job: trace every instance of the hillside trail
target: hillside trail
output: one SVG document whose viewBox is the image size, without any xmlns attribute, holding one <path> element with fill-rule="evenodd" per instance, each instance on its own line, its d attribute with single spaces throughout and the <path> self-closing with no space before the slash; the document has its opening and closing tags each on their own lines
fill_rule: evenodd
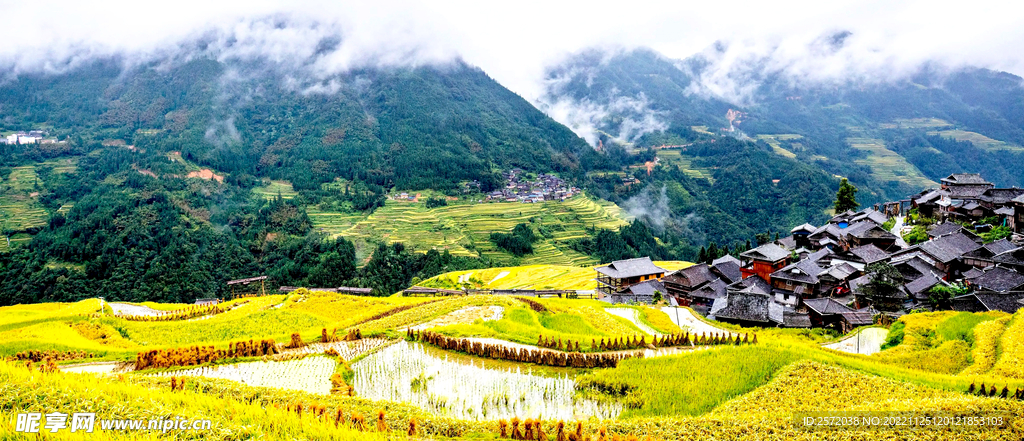
<svg viewBox="0 0 1024 441">
<path fill-rule="evenodd" d="M 869 355 L 879 352 L 888 335 L 888 329 L 872 327 L 864 329 L 837 342 L 821 345 L 826 348 L 849 353 Z"/>
<path fill-rule="evenodd" d="M 736 336 L 737 334 L 728 330 L 716 327 L 701 320 L 694 316 L 692 312 L 687 308 L 666 306 L 661 308 L 676 325 L 687 330 L 692 334 L 700 334 L 705 333 L 709 334 L 720 333 L 726 333 L 732 336 Z"/>
<path fill-rule="evenodd" d="M 124 303 L 108 302 L 107 304 L 111 307 L 115 315 L 149 316 L 157 316 L 166 314 L 170 311 L 157 310 L 149 307 Z"/>
<path fill-rule="evenodd" d="M 637 310 L 630 308 L 605 308 L 605 311 L 611 314 L 628 320 L 631 322 L 647 335 L 658 336 L 665 335 L 661 333 L 643 323 L 639 318 L 639 313 Z"/>
</svg>

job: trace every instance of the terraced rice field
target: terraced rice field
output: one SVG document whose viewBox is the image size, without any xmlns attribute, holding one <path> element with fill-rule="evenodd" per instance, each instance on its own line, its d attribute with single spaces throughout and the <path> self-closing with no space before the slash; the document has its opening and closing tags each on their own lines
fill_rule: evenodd
<svg viewBox="0 0 1024 441">
<path fill-rule="evenodd" d="M 551 201 L 537 204 L 507 203 L 464 203 L 429 209 L 420 203 L 386 201 L 385 206 L 368 215 L 323 212 L 315 207 L 308 207 L 308 212 L 315 227 L 336 236 L 341 236 L 360 242 L 402 242 L 418 251 L 424 252 L 430 249 L 447 250 L 453 255 L 482 256 L 506 260 L 511 256 L 496 248 L 489 239 L 491 232 L 508 232 L 518 223 L 531 223 L 531 218 L 536 219 L 533 225 L 547 229 L 551 236 L 534 244 L 534 254 L 522 257 L 522 264 L 541 264 L 588 265 L 596 263 L 593 259 L 570 249 L 567 243 L 573 239 L 585 237 L 587 228 L 616 229 L 626 223 L 626 217 L 615 204 L 594 201 L 584 195 L 562 202 Z"/>
<path fill-rule="evenodd" d="M 981 134 L 974 132 L 959 130 L 942 130 L 940 131 L 931 131 L 927 133 L 930 135 L 936 135 L 948 138 L 952 138 L 958 141 L 966 141 L 971 142 L 974 146 L 984 150 L 992 152 L 997 151 L 1024 152 L 1024 147 L 1014 145 L 987 137 Z"/>
<path fill-rule="evenodd" d="M 846 140 L 853 148 L 867 152 L 868 157 L 853 161 L 858 164 L 867 166 L 871 168 L 873 176 L 882 181 L 898 181 L 906 183 L 916 188 L 927 188 L 936 187 L 938 184 L 924 176 L 919 170 L 900 155 L 887 148 L 882 140 L 873 138 L 861 137 L 851 137 Z"/>
<path fill-rule="evenodd" d="M 38 194 L 37 184 L 42 185 L 33 165 L 12 168 L 10 174 L 0 181 L 0 228 L 9 231 L 21 231 L 46 225 L 49 214 L 43 206 L 37 202 Z"/>
<path fill-rule="evenodd" d="M 275 198 L 279 195 L 284 199 L 293 199 L 297 194 L 290 182 L 286 181 L 271 181 L 271 183 L 265 186 L 254 188 L 252 192 L 267 199 L 271 199 Z"/>
<path fill-rule="evenodd" d="M 787 142 L 802 138 L 802 136 L 797 134 L 779 134 L 775 135 L 757 135 L 757 139 L 762 140 L 769 144 L 775 153 L 791 159 L 796 158 L 796 154 L 789 150 L 783 147 L 782 142 Z M 793 143 L 794 146 L 799 146 L 799 143 Z"/>
<path fill-rule="evenodd" d="M 930 128 L 940 128 L 952 126 L 949 122 L 938 118 L 913 118 L 907 119 L 897 118 L 891 123 L 885 123 L 880 125 L 880 128 L 885 129 L 907 129 Z"/>
<path fill-rule="evenodd" d="M 421 286 L 453 287 L 461 281 L 481 281 L 481 289 L 544 289 L 589 290 L 596 289 L 595 270 L 591 267 L 585 267 L 562 265 L 531 265 L 523 266 L 449 272 L 423 282 Z M 691 266 L 693 263 L 678 261 L 655 261 L 656 265 L 669 271 L 673 271 Z"/>
<path fill-rule="evenodd" d="M 683 172 L 692 178 L 705 179 L 713 181 L 712 173 L 710 169 L 696 167 L 692 165 L 692 157 L 682 154 L 682 150 L 678 149 L 659 149 L 656 153 L 660 163 L 667 165 L 678 165 Z"/>
</svg>

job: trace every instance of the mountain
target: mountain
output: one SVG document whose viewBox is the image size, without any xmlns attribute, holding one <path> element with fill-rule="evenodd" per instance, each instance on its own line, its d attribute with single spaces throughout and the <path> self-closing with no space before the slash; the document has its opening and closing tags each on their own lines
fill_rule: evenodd
<svg viewBox="0 0 1024 441">
<path fill-rule="evenodd" d="M 198 52 L 139 62 L 116 57 L 87 60 L 58 72 L 1 73 L 8 80 L 0 84 L 0 130 L 4 135 L 33 130 L 46 132 L 43 141 L 0 145 L 0 304 L 71 300 L 102 294 L 112 299 L 190 302 L 196 297 L 225 295 L 225 280 L 263 274 L 282 286 L 368 286 L 385 295 L 406 286 L 413 277 L 426 278 L 445 271 L 489 265 L 485 258 L 452 256 L 445 252 L 411 253 L 411 248 L 363 243 L 360 249 L 343 237 L 333 238 L 315 226 L 306 210 L 354 217 L 377 209 L 393 189 L 421 189 L 458 194 L 464 182 L 476 180 L 484 192 L 503 184 L 501 172 L 516 167 L 532 173 L 555 172 L 571 179 L 608 161 L 572 132 L 475 68 L 460 61 L 417 67 L 381 67 L 353 69 L 340 74 L 313 76 L 308 66 L 294 67 L 268 59 L 239 60 Z"/>
<path fill-rule="evenodd" d="M 577 117 L 564 121 L 578 129 L 594 126 L 592 141 L 619 143 L 634 148 L 689 142 L 686 137 L 672 135 L 688 129 L 732 135 L 766 144 L 775 152 L 833 174 L 848 177 L 863 190 L 858 196 L 866 203 L 897 199 L 915 193 L 953 172 L 980 172 L 1000 186 L 1024 186 L 1024 112 L 1024 88 L 1020 76 L 978 68 L 948 68 L 934 64 L 921 65 L 913 74 L 894 78 L 860 78 L 851 73 L 851 79 L 815 80 L 789 75 L 769 58 L 755 58 L 726 68 L 719 65 L 725 48 L 717 46 L 685 60 L 670 59 L 648 49 L 614 52 L 586 51 L 548 70 L 546 95 L 541 99 L 542 107 Z"/>
<path fill-rule="evenodd" d="M 582 140 L 477 69 L 456 60 L 449 65 L 412 68 L 357 69 L 324 78 L 305 78 L 301 71 L 268 62 L 233 62 L 201 57 L 186 60 L 162 59 L 135 66 L 118 59 L 97 60 L 62 74 L 24 74 L 0 87 L 0 125 L 7 130 L 25 130 L 45 126 L 58 135 L 71 136 L 84 142 L 117 141 L 158 152 L 179 151 L 185 159 L 223 173 L 290 180 L 297 189 L 316 189 L 338 177 L 387 187 L 416 188 L 454 188 L 461 180 L 495 181 L 494 168 L 520 167 L 528 170 L 570 172 L 579 169 L 581 161 L 594 160 L 593 152 Z"/>
</svg>

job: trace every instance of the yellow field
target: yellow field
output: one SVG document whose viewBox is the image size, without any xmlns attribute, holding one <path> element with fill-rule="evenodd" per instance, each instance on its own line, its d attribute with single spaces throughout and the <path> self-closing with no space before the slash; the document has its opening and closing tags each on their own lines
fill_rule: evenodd
<svg viewBox="0 0 1024 441">
<path fill-rule="evenodd" d="M 460 278 L 469 282 L 472 287 L 483 289 L 548 289 L 571 290 L 592 290 L 597 288 L 595 267 L 580 267 L 561 265 L 529 265 L 525 266 L 493 268 L 478 270 L 457 271 L 443 274 L 422 282 L 419 286 L 454 288 L 460 286 Z M 655 261 L 656 265 L 669 271 L 673 271 L 693 265 L 692 263 L 679 261 Z"/>
</svg>

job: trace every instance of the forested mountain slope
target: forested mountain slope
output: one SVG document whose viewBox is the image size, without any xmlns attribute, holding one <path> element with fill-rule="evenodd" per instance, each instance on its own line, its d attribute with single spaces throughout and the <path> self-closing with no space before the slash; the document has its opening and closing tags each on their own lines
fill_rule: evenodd
<svg viewBox="0 0 1024 441">
<path fill-rule="evenodd" d="M 715 47 L 685 60 L 672 60 L 648 49 L 614 52 L 590 51 L 574 56 L 548 71 L 547 93 L 541 106 L 550 109 L 577 109 L 568 122 L 596 126 L 595 137 L 605 144 L 617 142 L 637 147 L 683 144 L 693 141 L 682 133 L 687 129 L 704 130 L 764 142 L 780 155 L 790 157 L 833 174 L 845 176 L 865 190 L 859 195 L 865 203 L 905 197 L 953 172 L 980 172 L 1000 186 L 1024 185 L 1024 112 L 1024 90 L 1021 77 L 984 69 L 923 65 L 912 76 L 889 78 L 855 78 L 827 81 L 807 79 L 788 74 L 769 58 L 755 58 L 723 72 L 716 64 L 726 49 Z"/>
</svg>

